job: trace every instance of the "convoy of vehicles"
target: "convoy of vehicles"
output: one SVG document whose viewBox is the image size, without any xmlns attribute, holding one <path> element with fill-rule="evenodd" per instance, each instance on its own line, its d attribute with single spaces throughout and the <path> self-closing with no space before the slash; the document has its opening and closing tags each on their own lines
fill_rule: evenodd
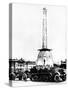
<svg viewBox="0 0 68 90">
<path fill-rule="evenodd" d="M 28 78 L 32 81 L 46 82 L 61 82 L 66 80 L 66 74 L 65 69 L 57 67 L 53 67 L 49 68 L 44 67 L 44 68 L 40 66 L 34 66 L 34 67 L 29 70 L 31 71 L 25 70 L 27 71 L 22 72 L 22 70 L 16 70 L 15 72 L 11 72 L 9 75 L 9 79 L 12 80 L 22 80 L 27 81 L 28 79 Z"/>
<path fill-rule="evenodd" d="M 32 68 L 30 72 L 31 76 L 30 79 L 33 81 L 40 81 L 53 82 L 61 82 L 66 80 L 66 74 L 64 69 L 60 68 L 52 68 L 48 69 L 46 68 L 37 70 L 35 66 L 34 68 Z"/>
</svg>

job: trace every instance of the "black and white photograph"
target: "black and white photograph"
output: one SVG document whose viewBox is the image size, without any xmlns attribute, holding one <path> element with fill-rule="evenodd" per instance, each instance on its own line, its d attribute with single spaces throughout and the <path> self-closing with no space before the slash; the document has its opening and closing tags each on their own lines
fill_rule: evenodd
<svg viewBox="0 0 68 90">
<path fill-rule="evenodd" d="M 52 84 L 56 83 L 55 84 L 65 83 L 66 81 L 67 71 L 66 73 L 67 65 L 67 59 L 66 54 L 67 56 L 66 47 L 66 9 L 64 6 L 60 6 L 39 4 L 32 4 L 14 3 L 10 3 L 9 6 L 9 81 L 12 85 L 13 86 L 18 86 L 31 85 Z"/>
</svg>

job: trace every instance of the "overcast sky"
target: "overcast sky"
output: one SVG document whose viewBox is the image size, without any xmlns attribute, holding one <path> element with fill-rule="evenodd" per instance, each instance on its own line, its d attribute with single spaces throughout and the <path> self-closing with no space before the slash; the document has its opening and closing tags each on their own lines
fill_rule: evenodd
<svg viewBox="0 0 68 90">
<path fill-rule="evenodd" d="M 27 60 L 35 61 L 37 58 L 38 53 L 39 53 L 38 49 L 42 48 L 42 26 L 43 12 L 43 8 L 46 7 L 47 9 L 47 45 L 48 43 L 47 47 L 51 49 L 52 49 L 53 58 L 54 62 L 59 62 L 57 61 L 64 60 L 65 58 L 65 35 L 66 23 L 65 19 L 66 17 L 65 12 L 65 8 L 60 6 L 53 6 L 41 5 L 25 4 L 13 4 L 12 9 L 12 58 L 21 58 L 21 57 Z"/>
</svg>

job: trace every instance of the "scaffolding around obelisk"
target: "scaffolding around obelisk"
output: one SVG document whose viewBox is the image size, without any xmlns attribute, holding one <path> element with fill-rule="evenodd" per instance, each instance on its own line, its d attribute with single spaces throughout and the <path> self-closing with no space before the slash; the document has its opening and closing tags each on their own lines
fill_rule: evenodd
<svg viewBox="0 0 68 90">
<path fill-rule="evenodd" d="M 51 51 L 51 49 L 47 48 L 47 9 L 45 8 L 43 8 L 43 21 L 42 26 L 43 24 L 42 35 L 42 47 L 43 48 L 39 49 L 39 55 L 38 53 L 36 64 L 39 65 L 49 66 L 52 67 L 53 65 L 53 59 Z"/>
</svg>

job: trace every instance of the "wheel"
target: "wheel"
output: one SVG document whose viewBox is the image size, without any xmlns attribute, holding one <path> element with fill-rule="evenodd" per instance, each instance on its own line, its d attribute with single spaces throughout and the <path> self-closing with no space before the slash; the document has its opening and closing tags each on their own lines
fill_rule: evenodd
<svg viewBox="0 0 68 90">
<path fill-rule="evenodd" d="M 54 76 L 54 81 L 57 82 L 61 82 L 62 80 L 62 79 L 58 74 Z"/>
<path fill-rule="evenodd" d="M 13 73 L 12 72 L 9 76 L 9 80 L 15 80 L 15 74 Z"/>
<path fill-rule="evenodd" d="M 38 80 L 38 76 L 34 75 L 33 74 L 30 78 L 31 81 L 37 81 Z"/>
<path fill-rule="evenodd" d="M 34 81 L 34 78 L 32 77 L 29 78 L 31 79 L 29 80 Z"/>
<path fill-rule="evenodd" d="M 33 77 L 36 82 L 38 80 L 38 76 L 36 75 Z"/>
<path fill-rule="evenodd" d="M 23 75 L 23 80 L 26 81 L 27 81 L 27 74 L 25 72 Z"/>
</svg>

